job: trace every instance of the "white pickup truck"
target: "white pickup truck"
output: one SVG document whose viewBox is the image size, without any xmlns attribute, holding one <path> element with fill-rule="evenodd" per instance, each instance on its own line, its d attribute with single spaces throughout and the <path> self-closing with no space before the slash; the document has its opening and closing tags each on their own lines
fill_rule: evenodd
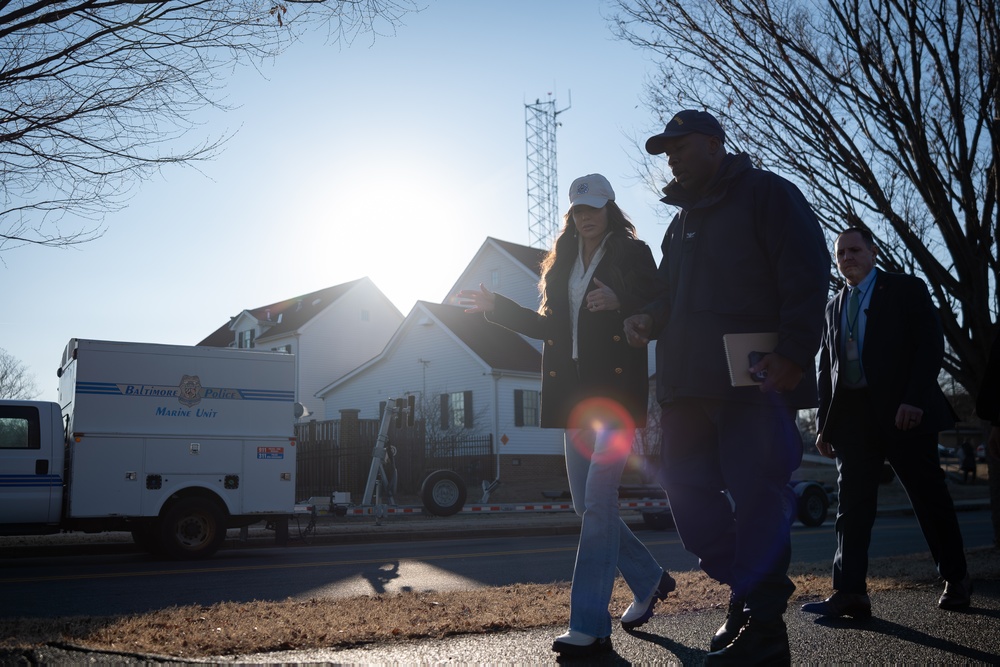
<svg viewBox="0 0 1000 667">
<path fill-rule="evenodd" d="M 206 558 L 219 549 L 228 529 L 263 521 L 274 522 L 278 541 L 287 537 L 287 521 L 295 507 L 294 362 L 292 355 L 247 350 L 70 339 L 59 366 L 59 402 L 0 400 L 0 535 L 48 534 L 64 531 L 130 531 L 136 543 L 157 556 L 179 559 Z"/>
</svg>

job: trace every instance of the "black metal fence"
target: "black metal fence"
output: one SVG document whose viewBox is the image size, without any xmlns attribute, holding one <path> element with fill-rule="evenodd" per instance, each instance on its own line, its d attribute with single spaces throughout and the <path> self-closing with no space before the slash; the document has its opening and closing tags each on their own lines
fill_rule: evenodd
<svg viewBox="0 0 1000 667">
<path fill-rule="evenodd" d="M 371 467 L 373 451 L 378 436 L 379 420 L 356 420 L 358 435 L 352 435 L 354 428 L 342 430 L 341 420 L 315 421 L 296 425 L 297 451 L 296 499 L 301 501 L 313 497 L 328 497 L 334 492 L 350 492 L 352 504 L 371 502 L 362 498 Z M 398 504 L 403 496 L 419 497 L 421 483 L 430 472 L 443 469 L 451 470 L 460 475 L 469 489 L 479 488 L 483 481 L 492 481 L 496 476 L 496 461 L 491 434 L 426 440 L 422 421 L 411 428 L 391 429 L 387 445 L 393 452 L 384 463 L 387 475 L 396 481 L 394 496 Z"/>
</svg>

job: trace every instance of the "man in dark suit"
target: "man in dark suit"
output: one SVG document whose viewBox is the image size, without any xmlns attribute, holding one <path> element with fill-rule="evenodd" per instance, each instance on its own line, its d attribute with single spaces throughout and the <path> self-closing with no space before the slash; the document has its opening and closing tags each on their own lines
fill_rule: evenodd
<svg viewBox="0 0 1000 667">
<path fill-rule="evenodd" d="M 876 515 L 879 477 L 887 459 L 907 493 L 940 575 L 947 582 L 937 605 L 948 610 L 969 606 L 971 587 L 960 529 L 937 453 L 938 432 L 954 425 L 955 415 L 938 384 L 944 349 L 941 325 L 924 283 L 912 276 L 882 272 L 874 267 L 878 251 L 868 230 L 853 227 L 841 233 L 836 240 L 836 264 L 848 285 L 828 302 L 820 354 L 817 448 L 822 455 L 836 459 L 839 476 L 839 505 L 836 523 L 837 547 L 833 564 L 833 595 L 823 601 L 803 604 L 802 611 L 833 617 L 871 618 L 871 603 L 867 591 L 868 548 Z"/>
<path fill-rule="evenodd" d="M 1000 548 L 1000 332 L 994 338 L 989 355 L 985 372 L 979 388 L 977 399 L 977 415 L 991 424 L 987 442 L 987 460 L 994 542 L 994 546 Z"/>
</svg>

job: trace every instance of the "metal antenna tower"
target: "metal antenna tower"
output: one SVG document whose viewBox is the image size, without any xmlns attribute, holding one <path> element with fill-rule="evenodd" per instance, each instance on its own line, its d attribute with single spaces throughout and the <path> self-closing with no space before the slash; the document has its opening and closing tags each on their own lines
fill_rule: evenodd
<svg viewBox="0 0 1000 667">
<path fill-rule="evenodd" d="M 569 109 L 556 110 L 556 101 L 549 92 L 547 101 L 537 100 L 532 104 L 525 104 L 526 132 L 528 217 L 529 233 L 529 245 L 546 250 L 552 246 L 560 230 L 556 148 L 556 129 L 561 124 L 556 121 L 557 115 Z"/>
</svg>

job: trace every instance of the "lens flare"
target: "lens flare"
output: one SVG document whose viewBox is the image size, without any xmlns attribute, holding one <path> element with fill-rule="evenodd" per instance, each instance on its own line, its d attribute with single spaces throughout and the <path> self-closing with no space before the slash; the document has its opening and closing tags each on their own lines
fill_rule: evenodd
<svg viewBox="0 0 1000 667">
<path fill-rule="evenodd" d="M 613 399 L 596 397 L 586 399 L 577 404 L 570 414 L 568 426 L 571 432 L 575 429 L 595 434 L 593 440 L 584 433 L 573 433 L 572 445 L 582 454 L 599 463 L 609 462 L 625 458 L 630 454 L 635 434 L 635 423 L 627 409 Z"/>
</svg>

